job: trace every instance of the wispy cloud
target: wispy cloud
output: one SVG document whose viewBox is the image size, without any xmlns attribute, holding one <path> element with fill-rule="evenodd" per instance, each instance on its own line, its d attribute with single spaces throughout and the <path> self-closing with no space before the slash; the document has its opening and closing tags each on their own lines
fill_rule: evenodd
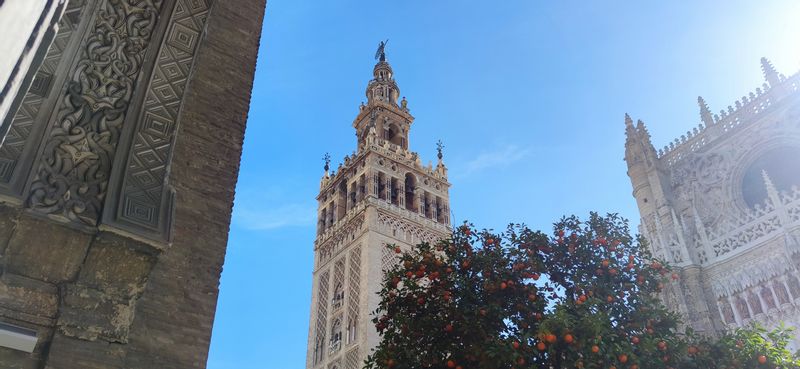
<svg viewBox="0 0 800 369">
<path fill-rule="evenodd" d="M 500 168 L 505 167 L 528 156 L 531 152 L 531 148 L 520 148 L 519 146 L 511 144 L 513 145 L 505 145 L 505 148 L 501 150 L 488 152 L 482 152 L 475 158 L 467 162 L 463 171 L 462 176 L 466 176 L 491 168 Z"/>
<path fill-rule="evenodd" d="M 292 203 L 282 191 L 274 189 L 259 191 L 246 190 L 240 189 L 237 193 L 232 222 L 234 226 L 250 230 L 271 230 L 286 227 L 314 225 L 316 215 L 316 206 L 313 201 Z"/>
</svg>

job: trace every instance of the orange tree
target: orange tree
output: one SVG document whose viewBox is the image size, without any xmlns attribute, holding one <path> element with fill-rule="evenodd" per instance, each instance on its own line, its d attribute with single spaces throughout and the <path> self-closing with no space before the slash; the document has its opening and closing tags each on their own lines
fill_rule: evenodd
<svg viewBox="0 0 800 369">
<path fill-rule="evenodd" d="M 502 234 L 476 230 L 467 223 L 454 231 L 451 238 L 434 244 L 422 243 L 405 252 L 398 247 L 390 246 L 399 256 L 399 262 L 387 271 L 379 293 L 381 300 L 373 321 L 381 337 L 380 343 L 365 362 L 366 368 L 418 369 L 423 368 L 485 369 L 522 368 L 746 368 L 796 368 L 797 360 L 785 350 L 787 334 L 744 329 L 715 341 L 696 337 L 690 332 L 678 334 L 679 317 L 665 308 L 656 296 L 669 278 L 677 278 L 668 265 L 650 256 L 642 239 L 631 237 L 627 221 L 613 214 L 603 217 L 593 212 L 586 222 L 574 216 L 564 218 L 554 225 L 553 234 L 532 230 L 522 225 L 512 225 Z"/>
</svg>

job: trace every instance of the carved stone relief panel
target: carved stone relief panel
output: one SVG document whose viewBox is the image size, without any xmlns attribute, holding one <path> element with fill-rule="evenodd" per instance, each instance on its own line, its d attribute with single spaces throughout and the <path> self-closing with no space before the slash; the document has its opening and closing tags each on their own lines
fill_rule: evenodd
<svg viewBox="0 0 800 369">
<path fill-rule="evenodd" d="M 0 193 L 13 198 L 20 197 L 44 128 L 49 117 L 53 104 L 57 103 L 58 98 L 66 71 L 77 49 L 76 44 L 80 41 L 82 30 L 89 22 L 88 15 L 96 2 L 91 0 L 74 0 L 69 2 L 64 14 L 59 23 L 59 29 L 31 83 L 30 88 L 23 98 L 15 114 L 9 114 L 2 126 L 8 126 L 8 131 L 0 149 Z"/>
<path fill-rule="evenodd" d="M 143 103 L 136 114 L 130 115 L 137 120 L 125 129 L 132 129 L 131 141 L 125 141 L 120 146 L 120 160 L 115 164 L 110 192 L 111 197 L 104 212 L 104 223 L 141 234 L 145 233 L 158 240 L 167 241 L 172 204 L 172 192 L 166 184 L 168 167 L 174 145 L 180 109 L 196 51 L 202 35 L 211 1 L 207 0 L 177 0 L 165 36 L 154 65 Z"/>
<path fill-rule="evenodd" d="M 161 12 L 163 0 L 111 0 L 102 2 L 96 12 L 97 16 L 81 44 L 78 59 L 69 75 L 65 94 L 56 109 L 55 117 L 48 122 L 48 129 L 27 196 L 27 205 L 35 211 L 63 221 L 90 226 L 96 226 L 106 193 L 113 159 L 123 126 L 145 59 L 146 52 Z"/>
</svg>

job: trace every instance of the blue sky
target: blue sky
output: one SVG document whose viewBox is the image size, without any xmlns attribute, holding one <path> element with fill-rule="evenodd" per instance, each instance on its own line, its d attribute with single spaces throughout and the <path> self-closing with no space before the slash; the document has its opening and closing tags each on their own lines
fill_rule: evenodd
<svg viewBox="0 0 800 369">
<path fill-rule="evenodd" d="M 624 162 L 624 113 L 646 121 L 657 149 L 700 122 L 696 99 L 701 94 L 716 113 L 763 83 L 758 58 L 768 56 L 779 71 L 788 75 L 800 70 L 800 3 L 793 1 L 684 1 L 680 2 L 566 1 L 354 1 L 270 0 L 267 7 L 234 210 L 208 364 L 211 369 L 271 368 L 304 369 L 308 326 L 316 200 L 324 152 L 330 152 L 335 165 L 355 148 L 353 121 L 375 62 L 372 58 L 379 39 L 390 39 L 386 54 L 415 119 L 409 145 L 424 161 L 435 160 L 435 140 L 443 139 L 451 183 L 451 205 L 457 221 L 468 219 L 480 227 L 500 229 L 512 221 L 546 229 L 563 214 L 587 215 L 589 211 L 616 212 L 639 223 Z"/>
</svg>

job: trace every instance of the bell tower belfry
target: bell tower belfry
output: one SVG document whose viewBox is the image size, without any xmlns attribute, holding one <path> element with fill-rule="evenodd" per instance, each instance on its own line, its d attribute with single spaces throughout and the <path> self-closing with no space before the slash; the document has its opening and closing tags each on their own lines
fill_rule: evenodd
<svg viewBox="0 0 800 369">
<path fill-rule="evenodd" d="M 325 157 L 325 171 L 321 180 L 318 201 L 317 235 L 314 244 L 314 270 L 306 368 L 358 369 L 380 338 L 370 319 L 379 301 L 377 294 L 383 271 L 396 262 L 396 254 L 384 246 L 390 243 L 406 249 L 419 242 L 431 242 L 450 235 L 449 186 L 446 168 L 442 160 L 442 144 L 438 144 L 438 164 L 424 166 L 417 153 L 409 150 L 409 131 L 414 120 L 405 98 L 400 99 L 400 91 L 384 51 L 386 42 L 380 42 L 372 78 L 366 89 L 367 104 L 362 103 L 353 124 L 357 138 L 357 148 L 333 171 L 329 164 L 329 155 Z"/>
</svg>

